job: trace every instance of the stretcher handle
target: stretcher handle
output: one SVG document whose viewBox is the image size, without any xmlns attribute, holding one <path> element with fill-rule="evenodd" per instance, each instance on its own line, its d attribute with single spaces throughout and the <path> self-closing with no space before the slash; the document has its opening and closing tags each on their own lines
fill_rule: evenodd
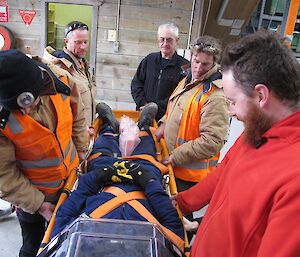
<svg viewBox="0 0 300 257">
<path fill-rule="evenodd" d="M 167 165 L 169 172 L 169 185 L 170 193 L 171 195 L 175 195 L 178 193 L 173 168 L 171 164 L 167 164 Z M 188 239 L 186 230 L 184 228 L 184 246 L 185 252 L 186 257 L 189 257 L 190 255 L 190 247 Z M 169 156 L 169 153 L 164 139 L 162 137 L 160 140 L 162 147 L 163 156 Z M 179 207 L 180 206 L 176 205 L 176 208 L 179 216 L 183 224 L 183 217 L 182 212 Z"/>
<path fill-rule="evenodd" d="M 61 204 L 63 204 L 68 197 L 70 193 L 72 190 L 74 184 L 77 179 L 77 174 L 76 169 L 73 169 L 70 174 L 67 180 L 60 196 L 57 203 L 52 216 L 50 220 L 46 231 L 43 238 L 40 248 L 38 252 L 38 255 L 42 252 L 44 248 L 50 240 L 50 236 L 52 232 L 55 223 L 55 219 L 57 211 Z"/>
<path fill-rule="evenodd" d="M 89 147 L 87 152 L 84 158 L 80 163 L 79 166 L 72 170 L 69 176 L 68 177 L 63 189 L 50 220 L 45 233 L 39 250 L 38 253 L 39 254 L 43 251 L 44 247 L 49 243 L 51 234 L 55 223 L 56 214 L 58 209 L 65 201 L 69 196 L 72 191 L 77 188 L 78 178 L 79 175 L 81 174 L 84 167 L 85 163 L 89 156 L 92 151 L 95 138 L 93 137 L 94 138 L 90 138 Z"/>
<path fill-rule="evenodd" d="M 98 136 L 100 128 L 102 124 L 103 123 L 101 118 L 97 117 L 93 122 L 92 126 L 94 129 L 94 140 L 96 140 Z"/>
<path fill-rule="evenodd" d="M 171 195 L 176 195 L 178 193 L 177 189 L 176 180 L 175 182 L 175 177 L 172 165 L 169 163 L 167 165 L 169 172 L 168 171 L 169 177 L 169 181 L 170 191 Z M 163 156 L 169 156 L 169 154 L 168 150 L 166 146 L 165 140 L 162 137 L 160 140 L 162 147 Z"/>
<path fill-rule="evenodd" d="M 169 179 L 169 188 L 171 196 L 174 195 L 175 195 L 178 193 L 176 184 L 175 177 L 172 165 L 170 163 L 168 164 L 167 164 Z M 184 252 L 186 256 L 187 257 L 191 256 L 190 255 L 190 247 L 188 239 L 186 230 L 184 228 L 184 247 L 185 251 Z M 159 142 L 160 142 L 162 149 L 162 154 L 164 157 L 168 157 L 169 156 L 169 152 L 164 138 L 161 138 Z M 180 206 L 176 205 L 176 209 L 180 218 L 182 221 L 183 224 L 183 217 L 182 212 L 179 207 Z M 156 121 L 154 119 L 153 124 L 156 129 L 158 126 Z"/>
</svg>

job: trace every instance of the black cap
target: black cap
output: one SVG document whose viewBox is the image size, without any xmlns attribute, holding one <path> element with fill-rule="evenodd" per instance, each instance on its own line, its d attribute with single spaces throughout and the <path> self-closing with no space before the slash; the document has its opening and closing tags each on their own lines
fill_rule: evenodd
<svg viewBox="0 0 300 257">
<path fill-rule="evenodd" d="M 39 95 L 41 91 L 43 84 L 43 76 L 41 70 L 35 61 L 31 59 L 24 54 L 17 50 L 8 50 L 6 51 L 1 51 L 0 54 L 0 105 L 4 108 L 11 111 L 23 108 L 33 102 Z"/>
</svg>

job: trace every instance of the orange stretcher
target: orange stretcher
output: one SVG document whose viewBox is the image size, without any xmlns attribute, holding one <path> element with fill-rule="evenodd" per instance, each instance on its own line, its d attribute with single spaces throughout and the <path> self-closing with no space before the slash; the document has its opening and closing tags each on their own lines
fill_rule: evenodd
<svg viewBox="0 0 300 257">
<path fill-rule="evenodd" d="M 81 162 L 77 169 L 72 171 L 65 185 L 60 197 L 58 201 L 51 219 L 48 226 L 40 247 L 39 252 L 37 256 L 49 256 L 47 255 L 42 255 L 50 241 L 50 236 L 55 223 L 55 219 L 57 210 L 61 204 L 65 201 L 72 191 L 76 188 L 77 180 L 77 175 L 85 169 L 88 156 L 92 149 L 94 141 L 95 141 L 99 132 L 102 122 L 101 118 L 96 118 L 93 124 L 95 131 L 95 137 L 91 139 L 90 145 L 89 147 L 90 149 L 84 161 Z M 164 158 L 169 156 L 169 153 L 164 138 L 159 141 L 155 137 L 154 132 L 157 127 L 156 121 L 154 119 L 153 124 L 153 129 L 151 128 L 152 135 L 155 142 L 156 150 L 156 156 L 158 161 L 162 162 Z M 164 186 L 167 193 L 171 196 L 177 194 L 177 189 L 174 175 L 172 166 L 169 163 L 167 166 L 168 173 L 164 177 Z M 136 111 L 128 110 L 114 110 L 113 113 L 118 121 L 124 115 L 125 115 L 131 118 L 136 122 L 137 122 L 139 118 L 140 112 Z M 188 241 L 186 231 L 185 233 L 184 248 L 182 256 L 189 256 L 190 252 L 189 242 Z M 177 211 L 181 219 L 183 218 L 180 209 L 176 206 Z"/>
</svg>

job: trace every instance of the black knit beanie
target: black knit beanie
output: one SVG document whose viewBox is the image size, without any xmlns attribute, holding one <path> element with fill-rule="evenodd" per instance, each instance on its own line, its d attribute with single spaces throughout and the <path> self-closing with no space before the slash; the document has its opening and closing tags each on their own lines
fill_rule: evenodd
<svg viewBox="0 0 300 257">
<path fill-rule="evenodd" d="M 43 83 L 43 78 L 42 73 L 39 67 L 34 60 L 31 59 L 24 54 L 17 50 L 9 50 L 5 51 L 1 51 L 0 54 L 0 106 L 10 111 L 15 110 L 22 108 L 19 103 L 23 101 L 26 105 L 27 98 L 33 96 L 35 100 L 40 94 Z M 23 99 L 19 98 L 22 93 Z"/>
</svg>

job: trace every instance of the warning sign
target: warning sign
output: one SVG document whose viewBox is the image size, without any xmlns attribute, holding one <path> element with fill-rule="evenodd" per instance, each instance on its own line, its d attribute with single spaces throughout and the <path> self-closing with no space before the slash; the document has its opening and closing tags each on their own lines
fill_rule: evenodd
<svg viewBox="0 0 300 257">
<path fill-rule="evenodd" d="M 0 3 L 0 22 L 8 22 L 8 5 L 5 4 L 7 3 Z"/>
<path fill-rule="evenodd" d="M 32 21 L 36 14 L 36 11 L 32 10 L 19 10 L 20 15 L 24 22 L 27 27 L 31 24 Z"/>
</svg>

